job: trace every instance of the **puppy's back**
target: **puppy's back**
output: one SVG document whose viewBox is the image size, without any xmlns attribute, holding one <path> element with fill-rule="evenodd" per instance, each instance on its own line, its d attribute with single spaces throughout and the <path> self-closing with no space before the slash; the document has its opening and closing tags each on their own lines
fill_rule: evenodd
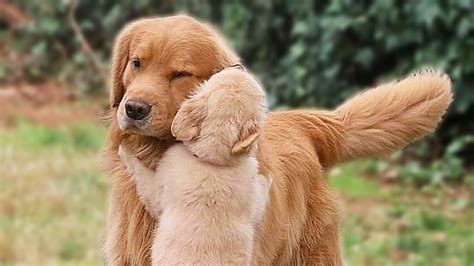
<svg viewBox="0 0 474 266">
<path fill-rule="evenodd" d="M 176 144 L 168 149 L 158 167 L 156 174 L 162 178 L 164 187 L 163 194 L 163 210 L 153 249 L 153 260 L 160 265 L 192 265 L 196 264 L 205 265 L 248 265 L 253 243 L 253 229 L 252 213 L 255 207 L 257 188 L 254 184 L 257 173 L 257 160 L 250 156 L 233 166 L 216 166 L 199 160 L 182 144 Z"/>
<path fill-rule="evenodd" d="M 202 161 L 198 158 L 183 144 L 179 143 L 172 146 L 165 152 L 155 172 L 163 182 L 165 188 L 164 195 L 175 195 L 179 198 L 173 199 L 173 202 L 189 200 L 185 197 L 190 195 L 190 191 L 196 190 L 196 193 L 203 193 L 204 189 L 209 189 L 209 194 L 218 191 L 221 193 L 228 191 L 234 198 L 240 195 L 249 193 L 252 189 L 249 188 L 251 182 L 257 174 L 258 170 L 258 164 L 256 158 L 252 156 L 246 156 L 242 158 L 237 163 L 230 166 L 222 166 L 216 165 Z"/>
</svg>

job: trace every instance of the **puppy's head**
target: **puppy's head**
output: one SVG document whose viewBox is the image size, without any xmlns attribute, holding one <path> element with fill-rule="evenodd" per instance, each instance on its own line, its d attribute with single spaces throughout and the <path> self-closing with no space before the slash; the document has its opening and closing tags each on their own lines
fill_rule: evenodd
<svg viewBox="0 0 474 266">
<path fill-rule="evenodd" d="M 252 75 L 239 69 L 233 68 L 227 68 L 213 76 L 198 89 L 195 94 L 183 103 L 173 122 L 172 132 L 176 139 L 180 140 L 201 160 L 220 165 L 229 165 L 253 150 L 254 144 L 259 135 L 266 112 L 265 95 L 262 88 Z"/>
<path fill-rule="evenodd" d="M 177 111 L 182 102 L 197 85 L 207 79 L 214 73 L 239 61 L 235 53 L 227 46 L 223 40 L 212 28 L 189 17 L 181 15 L 161 18 L 139 20 L 128 25 L 118 36 L 113 53 L 112 66 L 112 88 L 110 98 L 111 107 L 116 108 L 116 117 L 120 129 L 128 133 L 150 136 L 165 139 L 171 137 L 170 130 L 172 122 Z"/>
</svg>

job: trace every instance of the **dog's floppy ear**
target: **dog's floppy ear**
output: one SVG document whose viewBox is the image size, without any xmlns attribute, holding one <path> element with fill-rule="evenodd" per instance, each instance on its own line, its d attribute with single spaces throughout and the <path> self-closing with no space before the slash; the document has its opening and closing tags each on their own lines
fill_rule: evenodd
<svg viewBox="0 0 474 266">
<path fill-rule="evenodd" d="M 171 128 L 172 135 L 179 141 L 189 141 L 197 137 L 200 133 L 200 128 L 203 121 L 207 114 L 206 104 L 201 101 L 205 100 L 198 97 L 193 97 L 183 102 L 174 119 Z"/>
<path fill-rule="evenodd" d="M 234 155 L 243 154 L 249 152 L 252 145 L 258 138 L 260 134 L 260 128 L 256 120 L 251 120 L 246 123 L 243 128 L 241 132 L 238 140 L 233 146 L 231 152 Z"/>
<path fill-rule="evenodd" d="M 117 107 L 120 103 L 124 95 L 125 91 L 123 80 L 123 74 L 126 68 L 127 64 L 129 60 L 129 54 L 130 44 L 133 34 L 134 29 L 138 22 L 134 22 L 125 27 L 119 34 L 116 39 L 115 44 L 112 55 L 111 83 L 110 100 L 110 107 Z"/>
</svg>

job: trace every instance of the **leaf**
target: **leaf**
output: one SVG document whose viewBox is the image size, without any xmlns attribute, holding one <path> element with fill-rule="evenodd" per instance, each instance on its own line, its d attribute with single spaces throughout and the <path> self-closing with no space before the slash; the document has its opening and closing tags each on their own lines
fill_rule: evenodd
<svg viewBox="0 0 474 266">
<path fill-rule="evenodd" d="M 294 26 L 292 31 L 292 35 L 296 36 L 301 35 L 305 35 L 307 33 L 308 29 L 308 24 L 304 21 L 298 21 Z"/>
<path fill-rule="evenodd" d="M 32 50 L 32 54 L 36 56 L 41 57 L 45 56 L 46 50 L 46 46 L 47 48 L 46 42 L 39 42 L 34 46 Z"/>
<path fill-rule="evenodd" d="M 53 35 L 58 32 L 59 26 L 59 21 L 51 18 L 40 18 L 38 22 L 39 22 L 38 25 L 41 30 L 47 35 Z"/>
<path fill-rule="evenodd" d="M 291 46 L 290 52 L 290 56 L 295 59 L 300 57 L 300 56 L 304 54 L 305 49 L 305 45 L 304 43 L 300 41 L 295 44 Z"/>
<path fill-rule="evenodd" d="M 369 48 L 363 48 L 357 53 L 355 57 L 355 61 L 361 65 L 366 69 L 369 69 L 373 62 L 374 56 L 374 55 L 373 51 Z"/>
</svg>

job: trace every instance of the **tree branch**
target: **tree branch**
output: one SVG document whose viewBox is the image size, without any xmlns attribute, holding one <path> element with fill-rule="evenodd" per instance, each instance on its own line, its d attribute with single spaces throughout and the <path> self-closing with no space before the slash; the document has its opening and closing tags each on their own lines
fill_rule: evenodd
<svg viewBox="0 0 474 266">
<path fill-rule="evenodd" d="M 30 20 L 29 16 L 14 5 L 5 0 L 0 0 L 0 21 L 5 21 L 10 27 L 15 28 L 29 21 Z"/>
<path fill-rule="evenodd" d="M 104 85 L 107 87 L 109 82 L 108 75 L 96 54 L 95 54 L 86 38 L 84 36 L 75 16 L 75 12 L 77 7 L 77 0 L 70 0 L 70 3 L 68 13 L 68 21 L 80 43 L 82 51 L 86 54 L 92 62 L 93 66 L 100 75 Z"/>
</svg>

